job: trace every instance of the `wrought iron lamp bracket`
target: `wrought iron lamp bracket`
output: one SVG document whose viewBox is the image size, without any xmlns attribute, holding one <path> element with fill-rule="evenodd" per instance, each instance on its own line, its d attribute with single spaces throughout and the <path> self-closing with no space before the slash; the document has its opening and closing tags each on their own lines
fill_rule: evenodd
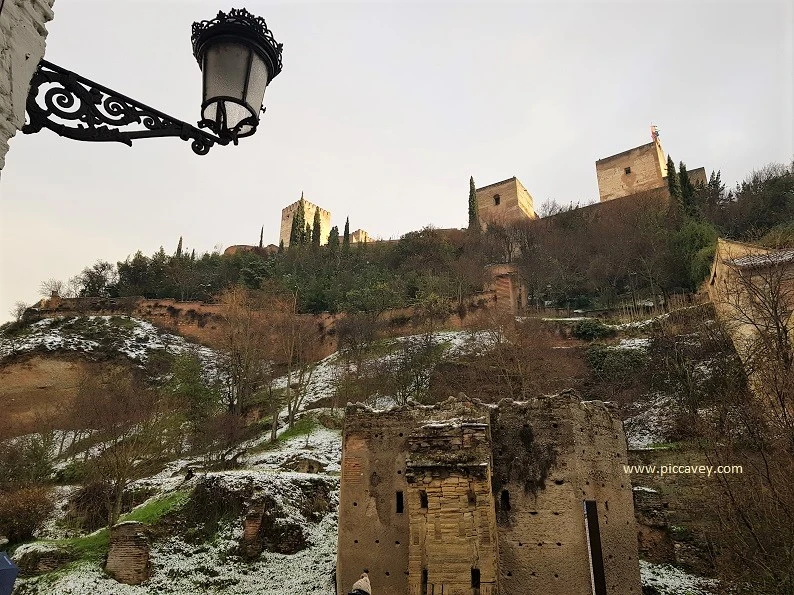
<svg viewBox="0 0 794 595">
<path fill-rule="evenodd" d="M 197 155 L 206 155 L 214 144 L 226 145 L 234 139 L 217 137 L 117 92 L 42 59 L 32 79 L 26 106 L 29 121 L 22 129 L 22 133 L 33 134 L 46 127 L 61 136 L 81 141 L 100 142 L 121 142 L 131 147 L 134 139 L 174 136 L 191 143 L 191 148 Z M 45 88 L 42 105 L 37 101 L 41 88 Z M 139 125 L 132 130 L 125 129 L 135 125 Z M 65 121 L 61 123 L 54 118 Z"/>
</svg>

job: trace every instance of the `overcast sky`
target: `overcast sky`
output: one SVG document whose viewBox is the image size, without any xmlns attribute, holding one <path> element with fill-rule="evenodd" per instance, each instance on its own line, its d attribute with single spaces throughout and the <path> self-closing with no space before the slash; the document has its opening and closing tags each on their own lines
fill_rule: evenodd
<svg viewBox="0 0 794 595">
<path fill-rule="evenodd" d="M 66 280 L 99 259 L 117 262 L 140 250 L 149 256 L 162 245 L 171 254 L 180 238 L 199 253 L 236 244 L 257 242 L 262 224 L 266 243 L 277 243 L 280 209 L 301 196 L 331 211 L 332 223 L 341 227 L 349 214 L 352 229 L 363 228 L 376 237 L 395 237 L 423 226 L 465 227 L 469 176 L 480 186 L 516 175 L 533 196 L 536 208 L 546 200 L 590 202 L 598 198 L 594 161 L 650 141 L 649 124 L 657 124 L 664 150 L 691 168 L 719 169 L 729 187 L 766 162 L 789 162 L 794 156 L 794 2 L 606 2 L 602 1 L 514 2 L 268 2 L 246 0 L 246 8 L 265 19 L 284 48 L 284 69 L 265 93 L 266 111 L 258 132 L 235 147 L 214 147 L 207 156 L 197 156 L 179 139 L 142 139 L 131 148 L 117 143 L 84 143 L 61 138 L 49 131 L 14 137 L 0 180 L 0 320 L 6 320 L 14 301 L 36 302 L 40 282 L 51 277 Z M 48 32 L 46 59 L 184 120 L 195 123 L 199 118 L 201 75 L 190 48 L 190 24 L 237 5 L 214 1 L 57 0 Z"/>
</svg>

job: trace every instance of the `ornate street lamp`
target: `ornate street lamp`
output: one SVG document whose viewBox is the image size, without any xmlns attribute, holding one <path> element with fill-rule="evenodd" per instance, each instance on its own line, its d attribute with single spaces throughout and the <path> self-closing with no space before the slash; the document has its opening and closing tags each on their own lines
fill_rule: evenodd
<svg viewBox="0 0 794 595">
<path fill-rule="evenodd" d="M 205 155 L 214 144 L 237 144 L 239 138 L 254 134 L 258 125 L 265 88 L 282 69 L 282 44 L 276 42 L 263 18 L 254 16 L 244 9 L 233 9 L 227 14 L 220 12 L 214 20 L 193 23 L 192 33 L 193 52 L 203 73 L 203 100 L 198 128 L 49 62 L 42 59 L 32 79 L 26 106 L 29 121 L 21 130 L 29 135 L 47 127 L 61 136 L 76 140 L 98 142 L 120 142 L 131 146 L 134 139 L 173 136 L 192 141 L 192 150 L 199 155 Z M 208 128 L 214 135 L 199 129 Z M 128 129 L 137 124 L 137 129 Z"/>
<path fill-rule="evenodd" d="M 276 42 L 264 19 L 254 16 L 244 9 L 232 9 L 228 15 L 220 12 L 214 20 L 194 23 L 192 37 L 193 52 L 203 73 L 203 90 L 202 119 L 198 126 L 208 128 L 220 137 L 232 140 L 236 143 L 238 138 L 253 135 L 256 129 L 266 87 L 269 83 L 282 69 L 281 51 L 282 45 Z"/>
</svg>

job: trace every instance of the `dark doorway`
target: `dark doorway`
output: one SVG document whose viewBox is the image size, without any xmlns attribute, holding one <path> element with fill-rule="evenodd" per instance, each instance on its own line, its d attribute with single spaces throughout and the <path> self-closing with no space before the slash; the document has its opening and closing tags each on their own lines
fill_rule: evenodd
<svg viewBox="0 0 794 595">
<path fill-rule="evenodd" d="M 595 501 L 584 501 L 584 509 L 591 569 L 593 583 L 594 595 L 607 595 L 607 591 L 601 543 L 597 504 Z"/>
</svg>

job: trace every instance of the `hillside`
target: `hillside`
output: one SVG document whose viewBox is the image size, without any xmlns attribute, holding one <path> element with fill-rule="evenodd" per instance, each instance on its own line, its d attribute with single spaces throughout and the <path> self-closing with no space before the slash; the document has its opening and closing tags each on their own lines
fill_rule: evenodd
<svg viewBox="0 0 794 595">
<path fill-rule="evenodd" d="M 92 533 L 79 527 L 78 503 L 82 488 L 68 480 L 79 462 L 96 451 L 97 444 L 84 434 L 64 448 L 50 439 L 55 505 L 48 521 L 35 530 L 36 541 L 15 548 L 13 556 L 27 572 L 16 592 L 21 593 L 186 593 L 209 588 L 223 592 L 287 594 L 296 591 L 329 595 L 336 548 L 336 507 L 341 453 L 340 410 L 331 409 L 343 372 L 351 362 L 351 353 L 337 352 L 316 363 L 294 429 L 286 428 L 287 412 L 282 410 L 278 441 L 269 442 L 268 423 L 252 422 L 236 442 L 219 449 L 163 458 L 153 472 L 128 483 L 122 520 L 140 520 L 146 523 L 152 544 L 153 577 L 142 586 L 121 585 L 105 575 L 100 563 L 107 550 L 107 528 Z M 64 409 L 74 397 L 79 370 L 112 360 L 143 371 L 163 353 L 198 353 L 205 376 L 219 375 L 218 354 L 135 318 L 96 317 L 48 319 L 20 328 L 0 341 L 3 403 L 13 403 L 19 426 L 31 430 L 42 402 Z M 669 396 L 643 396 L 627 407 L 627 432 L 634 462 L 651 463 L 665 459 L 664 442 L 676 438 L 675 421 Z M 446 385 L 443 370 L 450 364 L 485 356 L 493 350 L 495 336 L 485 330 L 432 332 L 437 354 L 432 363 L 440 372 L 421 375 L 429 399 Z M 651 550 L 651 560 L 641 566 L 644 583 L 664 595 L 715 592 L 693 575 L 664 564 L 680 559 Z M 670 520 L 661 524 L 666 539 L 678 539 L 673 522 L 694 526 L 698 519 L 680 517 L 685 504 L 696 506 L 691 490 L 684 488 L 683 499 L 675 482 L 634 477 L 635 490 L 662 493 Z M 649 333 L 658 323 L 642 325 L 614 325 L 607 349 L 616 354 L 652 354 L 655 340 Z M 358 365 L 362 371 L 396 360 L 412 345 L 423 345 L 427 334 L 372 343 Z M 546 349 L 534 349 L 541 360 L 549 353 L 581 358 L 588 344 L 570 336 L 570 327 L 580 321 L 550 320 L 546 324 L 557 328 Z M 243 543 L 242 526 L 253 502 L 271 501 L 268 530 L 258 532 L 258 543 Z M 366 397 L 376 407 L 388 407 L 404 397 L 379 390 Z M 582 377 L 580 389 L 594 393 L 601 389 Z M 48 434 L 39 427 L 39 434 L 16 433 L 22 441 Z M 689 571 L 706 570 L 702 562 L 689 562 Z M 61 427 L 54 436 L 68 435 L 70 428 Z M 196 517 L 197 508 L 215 512 Z M 285 379 L 275 379 L 274 386 L 285 386 Z M 217 468 L 231 463 L 233 470 Z"/>
</svg>

